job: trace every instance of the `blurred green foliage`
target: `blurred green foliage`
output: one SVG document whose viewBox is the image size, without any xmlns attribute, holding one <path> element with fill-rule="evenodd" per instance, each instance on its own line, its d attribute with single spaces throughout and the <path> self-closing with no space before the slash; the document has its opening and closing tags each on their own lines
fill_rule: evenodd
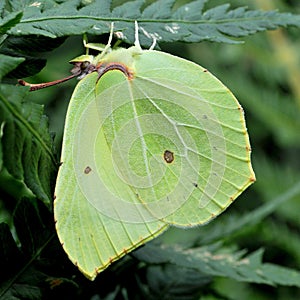
<svg viewBox="0 0 300 300">
<path fill-rule="evenodd" d="M 229 87 L 237 97 L 244 108 L 252 147 L 252 159 L 257 178 L 257 182 L 236 201 L 229 211 L 246 212 L 250 209 L 256 208 L 266 202 L 273 201 L 276 196 L 285 191 L 300 181 L 300 38 L 299 31 L 292 28 L 277 30 L 273 32 L 261 33 L 247 38 L 244 45 L 230 45 L 203 43 L 196 45 L 188 45 L 182 53 L 187 53 L 188 58 L 206 67 Z M 237 244 L 239 248 L 254 249 L 262 246 L 265 250 L 265 260 L 299 269 L 300 195 L 278 207 L 275 212 L 249 231 L 246 227 L 238 236 L 228 242 L 231 246 Z M 258 286 L 235 282 L 223 278 L 216 281 L 215 285 L 222 294 L 228 295 L 228 299 L 296 299 L 300 297 L 300 290 L 291 288 Z M 246 1 L 250 7 L 285 10 L 300 13 L 300 1 L 253 1 Z M 241 4 L 245 1 L 231 1 L 237 4 Z M 223 215 L 217 221 L 222 223 Z"/>
</svg>

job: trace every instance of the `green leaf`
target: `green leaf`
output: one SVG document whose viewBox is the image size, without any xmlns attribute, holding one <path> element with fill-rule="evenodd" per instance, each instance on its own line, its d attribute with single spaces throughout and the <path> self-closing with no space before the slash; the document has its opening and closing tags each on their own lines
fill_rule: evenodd
<svg viewBox="0 0 300 300">
<path fill-rule="evenodd" d="M 17 25 L 20 21 L 23 15 L 23 13 L 21 12 L 13 12 L 9 14 L 2 19 L 0 19 L 0 35 L 5 34 L 8 30 Z"/>
<path fill-rule="evenodd" d="M 17 88 L 7 85 L 0 85 L 0 120 L 3 124 L 3 134 L 1 139 L 3 155 L 3 162 L 6 169 L 10 175 L 27 186 L 38 198 L 48 205 L 50 205 L 52 197 L 52 193 L 51 189 L 57 168 L 57 161 L 54 153 L 53 142 L 48 130 L 48 120 L 43 114 L 43 110 L 42 106 L 36 104 L 22 102 L 28 91 L 26 88 Z"/>
<path fill-rule="evenodd" d="M 0 83 L 3 77 L 11 71 L 15 69 L 18 65 L 24 61 L 24 58 L 11 57 L 11 56 L 0 54 Z"/>
<path fill-rule="evenodd" d="M 243 252 L 233 254 L 231 253 L 220 253 L 212 251 L 210 247 L 204 247 L 188 249 L 184 249 L 177 245 L 170 246 L 162 245 L 156 245 L 153 243 L 149 243 L 141 249 L 134 252 L 134 256 L 144 262 L 151 264 L 162 263 L 175 265 L 179 268 L 188 268 L 212 276 L 221 276 L 234 279 L 238 281 L 274 285 L 283 285 L 300 287 L 300 272 L 287 268 L 267 263 L 267 264 L 262 263 L 263 250 L 258 250 L 244 257 Z M 156 256 L 153 258 L 153 253 Z"/>
<path fill-rule="evenodd" d="M 43 209 L 37 206 L 35 202 L 31 203 L 27 198 L 26 200 L 20 201 L 17 205 L 14 214 L 14 225 L 16 229 L 22 252 L 26 257 L 31 257 L 35 255 L 39 250 L 45 246 L 45 242 L 51 237 L 52 233 L 49 229 L 50 224 L 46 222 L 47 218 L 43 217 L 43 212 L 45 216 L 45 208 Z M 26 226 L 23 225 L 26 224 Z"/>
<path fill-rule="evenodd" d="M 247 10 L 244 6 L 230 10 L 228 3 L 205 11 L 204 6 L 205 0 L 198 0 L 184 5 L 174 10 L 173 8 L 175 1 L 156 1 L 144 8 L 143 1 L 139 0 L 131 1 L 117 7 L 111 7 L 111 1 L 96 0 L 86 2 L 79 7 L 79 1 L 73 0 L 55 4 L 51 1 L 39 2 L 35 5 L 31 4 L 14 5 L 14 10 L 23 10 L 24 14 L 20 23 L 8 32 L 12 35 L 26 35 L 30 34 L 47 36 L 52 38 L 62 36 L 88 33 L 96 35 L 100 35 L 109 31 L 109 23 L 114 21 L 116 30 L 122 31 L 125 40 L 130 43 L 134 42 L 133 29 L 133 21 L 137 19 L 145 37 L 141 38 L 141 44 L 150 45 L 154 36 L 159 41 L 169 42 L 173 41 L 196 42 L 206 40 L 218 42 L 237 43 L 238 41 L 229 37 L 241 37 L 261 31 L 277 28 L 281 26 L 300 26 L 300 16 L 272 11 Z"/>
<path fill-rule="evenodd" d="M 146 281 L 148 292 L 151 296 L 150 300 L 151 299 L 155 299 L 190 300 L 199 299 L 202 292 L 201 288 L 207 285 L 212 281 L 212 277 L 206 275 L 196 270 L 189 268 L 178 268 L 177 266 L 170 264 L 165 265 L 149 266 L 146 270 Z"/>
<path fill-rule="evenodd" d="M 300 275 L 298 271 L 289 269 L 281 266 L 267 263 L 265 265 L 264 263 L 262 270 L 263 274 L 267 277 L 272 278 L 273 282 L 278 285 L 290 286 L 294 286 L 299 287 L 300 285 L 299 281 L 300 277 Z"/>
<path fill-rule="evenodd" d="M 25 37 L 21 36 L 7 36 L 1 45 L 0 53 L 13 57 L 15 60 L 19 59 L 26 60 L 17 67 L 6 76 L 12 78 L 20 78 L 29 76 L 37 73 L 44 67 L 46 63 L 46 59 L 43 57 L 43 53 L 50 51 L 58 47 L 64 42 L 65 38 L 60 38 L 52 39 L 47 37 L 41 36 L 35 36 L 29 35 Z"/>
</svg>

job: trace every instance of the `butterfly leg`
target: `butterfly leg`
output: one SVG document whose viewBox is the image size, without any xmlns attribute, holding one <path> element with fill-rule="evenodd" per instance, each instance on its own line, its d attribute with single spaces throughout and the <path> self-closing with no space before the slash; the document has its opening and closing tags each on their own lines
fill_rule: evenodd
<svg viewBox="0 0 300 300">
<path fill-rule="evenodd" d="M 138 23 L 139 22 L 135 21 L 135 41 L 134 45 L 141 50 L 142 50 L 139 40 L 139 28 Z M 149 50 L 153 50 L 155 48 L 157 41 L 156 37 L 153 35 L 151 35 L 153 40 L 152 44 L 149 49 Z M 151 37 L 149 36 L 148 36 L 149 38 Z"/>
<path fill-rule="evenodd" d="M 135 40 L 134 45 L 141 50 L 142 50 L 139 40 L 139 34 L 138 30 L 139 31 L 138 23 L 135 19 Z"/>
<path fill-rule="evenodd" d="M 88 56 L 89 50 L 90 49 L 96 50 L 100 52 L 101 52 L 99 58 L 99 59 L 109 52 L 111 49 L 111 45 L 113 34 L 114 23 L 112 21 L 111 26 L 110 33 L 108 42 L 106 45 L 98 43 L 88 43 L 88 39 L 86 34 L 83 35 L 83 44 L 86 49 L 86 53 Z"/>
</svg>

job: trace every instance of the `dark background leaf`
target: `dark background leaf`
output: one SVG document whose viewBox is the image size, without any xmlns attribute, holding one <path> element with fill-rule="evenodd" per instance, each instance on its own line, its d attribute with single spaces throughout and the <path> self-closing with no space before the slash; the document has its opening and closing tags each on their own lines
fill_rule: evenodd
<svg viewBox="0 0 300 300">
<path fill-rule="evenodd" d="M 1 85 L 0 90 L 0 120 L 2 124 L 2 134 L 1 141 L 2 145 L 3 165 L 11 176 L 12 176 L 18 181 L 24 184 L 24 191 L 26 187 L 42 201 L 50 206 L 55 175 L 58 167 L 58 161 L 54 149 L 53 140 L 48 131 L 48 119 L 43 113 L 42 106 L 28 102 L 23 104 L 24 98 L 29 91 L 25 88 L 16 88 L 10 85 Z M 6 184 L 2 184 L 3 188 L 7 188 Z M 27 191 L 27 197 L 31 193 Z"/>
<path fill-rule="evenodd" d="M 17 235 L 15 238 L 20 246 L 19 250 L 11 234 L 8 226 L 4 223 L 0 223 L 0 236 L 3 242 L 0 248 L 0 253 L 1 263 L 5 272 L 1 272 L 0 293 L 0 299 L 52 299 L 63 293 L 67 294 L 71 297 L 76 294 L 77 285 L 72 280 L 62 277 L 68 267 L 75 268 L 70 263 L 64 266 L 64 268 L 58 267 L 65 258 L 64 254 L 53 230 L 53 225 L 52 216 L 42 203 L 38 201 L 30 199 L 22 199 L 18 203 L 14 213 L 14 223 Z"/>
<path fill-rule="evenodd" d="M 48 54 L 44 52 L 49 52 L 61 45 L 65 40 L 65 38 L 58 38 L 54 39 L 46 37 L 29 35 L 25 37 L 20 37 L 10 36 L 6 38 L 2 44 L 0 49 L 0 53 L 16 58 L 22 59 L 21 58 L 25 59 L 24 63 L 22 63 L 15 69 L 10 72 L 7 76 L 9 78 L 19 78 L 31 76 L 39 72 L 46 65 L 47 55 Z"/>
</svg>

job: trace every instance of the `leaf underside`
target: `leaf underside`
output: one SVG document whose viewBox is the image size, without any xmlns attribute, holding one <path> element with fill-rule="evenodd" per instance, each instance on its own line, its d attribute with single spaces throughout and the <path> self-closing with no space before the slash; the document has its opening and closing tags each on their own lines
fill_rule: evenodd
<svg viewBox="0 0 300 300">
<path fill-rule="evenodd" d="M 108 71 L 96 84 L 97 74 L 88 75 L 77 85 L 70 103 L 66 121 L 60 171 L 58 176 L 55 194 L 56 198 L 54 207 L 57 232 L 65 250 L 71 259 L 88 278 L 92 279 L 112 262 L 144 243 L 152 239 L 172 225 L 183 227 L 190 227 L 206 223 L 226 209 L 235 198 L 255 180 L 250 161 L 250 147 L 242 109 L 230 91 L 206 70 L 195 64 L 164 53 L 153 51 L 143 51 L 136 61 L 134 78 L 130 81 L 121 71 Z"/>
<path fill-rule="evenodd" d="M 134 40 L 134 20 L 138 21 L 142 33 L 141 44 L 145 46 L 152 43 L 153 38 L 166 42 L 178 41 L 189 42 L 197 42 L 205 40 L 218 42 L 237 43 L 236 37 L 241 37 L 261 31 L 277 28 L 281 26 L 300 26 L 300 17 L 289 13 L 280 13 L 276 11 L 269 11 L 249 10 L 243 6 L 232 10 L 229 4 L 221 5 L 205 11 L 206 0 L 197 0 L 175 8 L 175 0 L 159 0 L 147 6 L 144 0 L 128 1 L 124 4 L 116 7 L 112 7 L 112 1 L 102 0 L 86 1 L 72 0 L 59 3 L 50 0 L 38 2 L 26 1 L 19 2 L 8 1 L 12 9 L 3 12 L 13 21 L 7 23 L 8 35 L 41 35 L 53 38 L 57 37 L 87 33 L 97 35 L 109 32 L 110 24 L 114 20 L 116 30 L 122 32 L 124 41 L 132 44 Z M 15 15 L 15 11 L 23 11 L 22 20 L 16 25 L 17 20 L 21 15 Z"/>
<path fill-rule="evenodd" d="M 242 282 L 248 282 L 273 285 L 279 285 L 300 286 L 300 273 L 294 270 L 272 264 L 262 262 L 263 254 L 263 250 L 259 249 L 252 253 L 246 256 L 244 251 L 240 251 L 236 253 L 214 253 L 216 250 L 212 246 L 206 247 L 187 249 L 177 246 L 156 245 L 155 243 L 149 243 L 142 249 L 136 251 L 134 255 L 140 260 L 150 264 L 170 264 L 182 269 L 196 270 L 201 273 L 211 276 L 222 276 Z M 151 269 L 147 272 L 152 272 Z"/>
</svg>

